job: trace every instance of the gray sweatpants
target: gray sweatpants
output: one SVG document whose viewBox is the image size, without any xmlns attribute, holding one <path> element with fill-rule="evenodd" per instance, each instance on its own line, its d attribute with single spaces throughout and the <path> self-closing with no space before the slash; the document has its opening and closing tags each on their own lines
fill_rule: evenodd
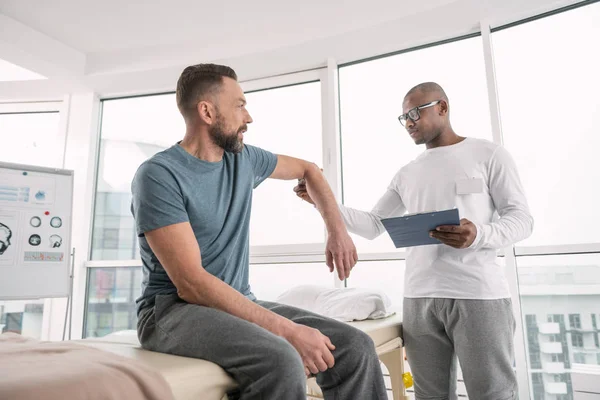
<svg viewBox="0 0 600 400">
<path fill-rule="evenodd" d="M 156 299 L 155 306 L 141 311 L 138 320 L 138 336 L 143 347 L 148 350 L 208 360 L 219 365 L 229 373 L 240 386 L 235 393 L 228 394 L 231 399 L 292 400 L 306 400 L 306 378 L 303 363 L 297 351 L 287 341 L 256 325 L 222 311 L 185 302 L 176 295 L 158 295 Z M 317 329 L 327 336 L 336 347 L 333 353 L 335 360 L 334 367 L 317 375 L 317 381 L 327 400 L 385 400 L 387 396 L 382 373 L 372 340 L 367 334 L 346 324 L 299 309 L 275 303 L 258 301 L 258 304 L 297 323 Z"/>
<path fill-rule="evenodd" d="M 488 300 L 462 300 L 435 298 L 405 298 L 403 309 L 403 332 L 407 357 L 414 379 L 416 400 L 456 400 L 457 370 L 456 358 L 458 358 L 469 398 L 473 400 L 510 400 L 517 399 L 518 392 L 516 378 L 513 368 L 514 350 L 513 340 L 515 323 L 510 299 Z"/>
</svg>

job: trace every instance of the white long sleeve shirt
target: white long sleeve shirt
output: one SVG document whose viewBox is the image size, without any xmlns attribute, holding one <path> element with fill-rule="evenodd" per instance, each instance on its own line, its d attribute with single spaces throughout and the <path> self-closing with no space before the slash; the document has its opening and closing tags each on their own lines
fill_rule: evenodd
<svg viewBox="0 0 600 400">
<path fill-rule="evenodd" d="M 473 245 L 466 249 L 456 249 L 443 244 L 413 247 L 407 249 L 404 296 L 411 298 L 495 299 L 511 297 L 503 268 L 497 263 L 496 250 L 513 244 L 529 236 L 533 228 L 533 221 L 515 164 L 509 153 L 502 147 L 485 140 L 468 138 L 456 144 L 427 150 L 397 173 L 386 191 L 371 212 L 360 211 L 340 205 L 342 216 L 349 231 L 369 239 L 375 238 L 386 231 L 380 219 L 400 216 L 404 214 L 458 208 L 460 217 L 472 221 L 478 230 Z"/>
</svg>

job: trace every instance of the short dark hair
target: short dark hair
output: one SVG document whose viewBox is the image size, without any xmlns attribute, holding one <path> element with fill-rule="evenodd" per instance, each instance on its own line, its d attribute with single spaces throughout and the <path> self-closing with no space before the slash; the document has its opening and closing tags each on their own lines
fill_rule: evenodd
<svg viewBox="0 0 600 400">
<path fill-rule="evenodd" d="M 426 94 L 433 93 L 437 94 L 440 98 L 440 100 L 445 100 L 448 104 L 448 97 L 445 92 L 443 88 L 438 84 L 434 82 L 425 82 L 415 86 L 409 90 L 405 96 L 405 98 L 414 93 L 419 92 Z"/>
<path fill-rule="evenodd" d="M 176 91 L 176 96 L 177 106 L 185 119 L 190 111 L 195 109 L 198 103 L 208 95 L 218 92 L 225 76 L 237 81 L 237 76 L 234 70 L 228 66 L 213 64 L 197 64 L 185 68 L 178 79 Z"/>
</svg>

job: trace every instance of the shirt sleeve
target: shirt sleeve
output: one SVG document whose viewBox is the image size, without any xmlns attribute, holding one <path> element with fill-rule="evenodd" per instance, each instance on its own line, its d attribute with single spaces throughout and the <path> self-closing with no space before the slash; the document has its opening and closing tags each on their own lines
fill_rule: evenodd
<svg viewBox="0 0 600 400">
<path fill-rule="evenodd" d="M 534 221 L 529 209 L 524 190 L 514 160 L 506 149 L 502 147 L 498 147 L 490 159 L 488 167 L 489 176 L 490 194 L 499 218 L 489 224 L 476 224 L 477 230 L 476 239 L 470 247 L 475 249 L 482 248 L 498 249 L 509 246 L 530 236 L 533 229 Z"/>
<path fill-rule="evenodd" d="M 146 162 L 140 166 L 132 182 L 132 201 L 131 210 L 135 220 L 137 233 L 140 237 L 149 231 L 182 222 L 188 222 L 189 218 L 181 189 L 174 176 L 165 166 L 151 162 Z"/>
<path fill-rule="evenodd" d="M 277 157 L 275 154 L 257 147 L 248 145 L 244 145 L 244 150 L 248 156 L 253 169 L 254 177 L 254 188 L 258 187 L 259 185 L 273 173 L 277 164 Z"/>
<path fill-rule="evenodd" d="M 406 212 L 406 208 L 398 192 L 396 191 L 394 181 L 392 183 L 370 212 L 357 210 L 341 205 L 340 210 L 347 229 L 351 232 L 370 240 L 374 239 L 385 232 L 385 228 L 381 222 L 381 219 L 385 218 L 401 216 Z"/>
</svg>

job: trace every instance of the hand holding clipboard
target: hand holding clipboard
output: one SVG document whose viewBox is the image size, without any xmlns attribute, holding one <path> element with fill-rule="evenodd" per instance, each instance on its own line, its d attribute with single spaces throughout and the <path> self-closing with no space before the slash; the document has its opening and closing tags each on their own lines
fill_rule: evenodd
<svg viewBox="0 0 600 400">
<path fill-rule="evenodd" d="M 430 232 L 441 226 L 453 226 L 460 227 L 461 221 L 460 221 L 458 209 L 447 210 L 407 215 L 400 217 L 382 219 L 381 221 L 389 234 L 396 248 L 438 244 L 443 242 L 437 238 L 431 236 Z M 448 232 L 439 232 L 443 234 Z"/>
</svg>

